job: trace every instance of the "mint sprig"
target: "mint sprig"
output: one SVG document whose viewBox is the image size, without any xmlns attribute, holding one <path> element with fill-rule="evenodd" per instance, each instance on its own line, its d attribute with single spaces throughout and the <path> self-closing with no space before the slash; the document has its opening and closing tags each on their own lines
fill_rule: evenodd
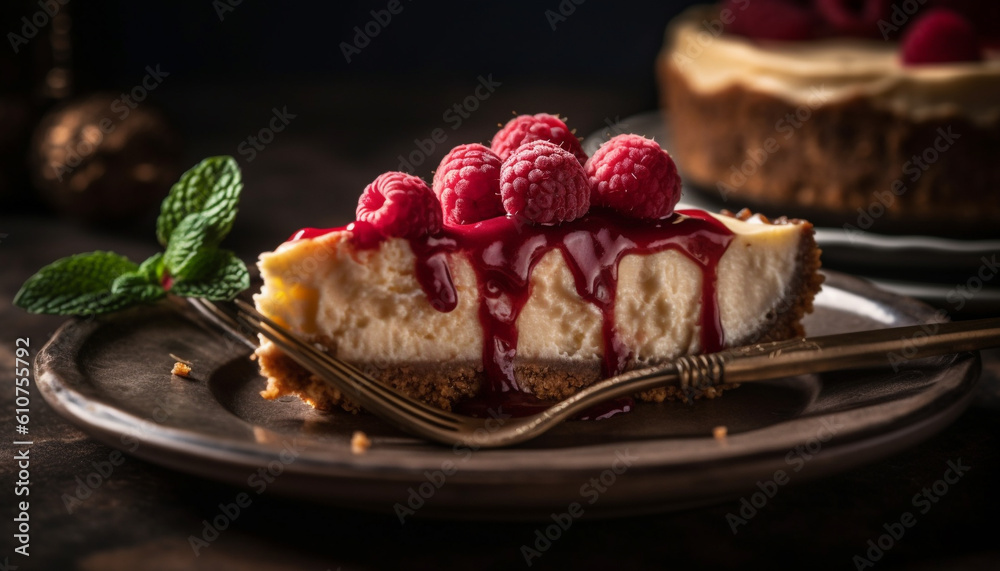
<svg viewBox="0 0 1000 571">
<path fill-rule="evenodd" d="M 203 267 L 208 269 L 207 273 L 201 275 L 200 279 L 179 281 L 173 286 L 172 293 L 180 296 L 205 298 L 214 300 L 231 299 L 241 291 L 249 287 L 249 277 L 247 273 L 245 264 L 233 253 L 227 250 L 218 249 L 213 251 L 203 253 L 204 262 Z"/>
<path fill-rule="evenodd" d="M 207 158 L 182 175 L 163 202 L 157 224 L 157 237 L 166 250 L 137 265 L 123 256 L 110 252 L 100 251 L 66 257 L 46 266 L 26 281 L 13 300 L 15 305 L 33 313 L 68 315 L 93 315 L 111 312 L 141 303 L 149 303 L 165 297 L 168 292 L 176 295 L 214 300 L 230 300 L 249 287 L 249 273 L 245 264 L 231 252 L 217 247 L 233 226 L 242 185 L 240 168 L 231 156 Z"/>
<path fill-rule="evenodd" d="M 14 299 L 14 304 L 35 313 L 84 315 L 104 313 L 117 310 L 130 305 L 133 297 L 148 296 L 146 292 L 140 293 L 135 288 L 143 289 L 145 285 L 129 279 L 138 275 L 140 266 L 113 252 L 97 251 L 63 258 L 45 267 L 26 281 Z M 165 294 L 160 287 L 159 298 Z"/>
<path fill-rule="evenodd" d="M 192 213 L 185 217 L 173 232 L 167 244 L 163 259 L 163 264 L 175 278 L 183 278 L 193 280 L 199 280 L 213 269 L 212 264 L 215 259 L 214 254 L 217 250 L 217 242 L 211 234 L 215 233 L 210 219 L 202 213 Z"/>
<path fill-rule="evenodd" d="M 235 219 L 239 198 L 243 187 L 240 169 L 235 160 L 229 156 L 205 158 L 199 165 L 183 174 L 178 182 L 173 185 L 168 195 L 161 205 L 161 211 L 157 221 L 157 238 L 164 247 L 168 246 L 174 231 L 192 214 L 203 214 L 208 224 L 206 240 L 215 246 L 230 232 Z"/>
</svg>

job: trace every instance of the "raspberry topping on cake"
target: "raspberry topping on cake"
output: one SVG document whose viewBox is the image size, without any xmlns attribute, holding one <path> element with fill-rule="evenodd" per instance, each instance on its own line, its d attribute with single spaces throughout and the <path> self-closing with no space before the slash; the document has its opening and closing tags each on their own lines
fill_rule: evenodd
<svg viewBox="0 0 1000 571">
<path fill-rule="evenodd" d="M 890 15 L 890 0 L 816 0 L 815 4 L 818 12 L 831 28 L 834 35 L 865 37 L 880 38 L 879 21 L 888 19 Z"/>
<path fill-rule="evenodd" d="M 997 25 L 1000 20 L 1000 3 L 995 0 L 927 0 L 927 8 L 945 8 L 961 15 L 976 28 L 980 39 L 984 45 L 993 49 L 998 49 L 997 42 L 1000 38 L 1000 26 Z"/>
<path fill-rule="evenodd" d="M 581 217 L 588 211 L 590 204 L 590 189 L 584 169 L 575 155 L 548 141 L 534 141 L 521 146 L 503 162 L 500 175 L 500 192 L 505 210 L 510 215 L 536 224 L 555 224 L 571 221 Z"/>
<path fill-rule="evenodd" d="M 492 150 L 480 144 L 464 144 L 453 148 L 443 159 L 433 177 L 433 191 L 440 201 L 443 209 L 443 216 L 445 224 L 469 224 L 505 214 L 500 197 L 500 185 L 499 178 L 502 161 Z"/>
<path fill-rule="evenodd" d="M 393 237 L 414 238 L 439 232 L 441 228 L 441 206 L 433 192 L 421 178 L 401 172 L 386 172 L 378 177 L 365 188 L 360 198 L 356 212 L 357 221 L 368 222 L 386 236 Z"/>
<path fill-rule="evenodd" d="M 525 144 L 535 141 L 542 140 L 551 142 L 576 156 L 582 166 L 586 161 L 587 156 L 583 149 L 579 140 L 559 117 L 544 113 L 533 115 L 520 115 L 509 121 L 494 137 L 491 144 L 491 148 L 502 160 L 506 160 L 516 149 Z"/>
<path fill-rule="evenodd" d="M 681 195 L 681 183 L 674 161 L 655 141 L 637 135 L 623 134 L 615 137 L 603 144 L 588 161 L 585 168 L 592 190 L 592 202 L 597 205 L 608 207 L 628 216 L 641 219 L 659 219 L 670 215 Z"/>
<path fill-rule="evenodd" d="M 761 40 L 801 41 L 814 38 L 819 19 L 813 9 L 801 5 L 792 0 L 755 0 L 749 3 L 744 0 L 728 0 L 723 6 L 733 14 L 733 21 L 725 27 L 727 32 Z"/>
<path fill-rule="evenodd" d="M 902 62 L 906 65 L 936 64 L 941 63 L 982 61 L 982 49 L 975 30 L 970 22 L 955 12 L 941 8 L 934 8 L 923 13 L 907 31 L 902 40 Z"/>
</svg>

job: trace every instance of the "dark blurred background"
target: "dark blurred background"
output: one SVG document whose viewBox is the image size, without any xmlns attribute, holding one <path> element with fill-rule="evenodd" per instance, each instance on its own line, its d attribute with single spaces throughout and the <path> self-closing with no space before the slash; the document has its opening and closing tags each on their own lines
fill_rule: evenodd
<svg viewBox="0 0 1000 571">
<path fill-rule="evenodd" d="M 523 1 L 487 3 L 370 0 L 347 2 L 254 2 L 234 0 L 131 2 L 116 0 L 16 0 L 0 7 L 6 40 L 0 48 L 0 117 L 4 126 L 1 192 L 4 212 L 51 216 L 116 232 L 144 231 L 170 181 L 206 155 L 232 154 L 242 163 L 248 183 L 244 203 L 270 205 L 267 219 L 241 221 L 236 231 L 253 224 L 256 230 L 244 254 L 268 246 L 298 225 L 343 224 L 351 219 L 356 198 L 365 184 L 384 171 L 405 168 L 428 179 L 442 156 L 455 144 L 486 141 L 512 113 L 559 112 L 581 137 L 657 105 L 653 64 L 667 21 L 692 2 Z M 275 210 L 303 210 L 316 219 L 271 220 Z M 273 236 L 261 231 L 261 225 L 275 226 Z"/>
<path fill-rule="evenodd" d="M 326 2 L 243 2 L 231 7 L 235 0 L 184 0 L 172 2 L 134 2 L 98 0 L 70 4 L 78 25 L 80 70 L 98 86 L 116 83 L 128 86 L 134 72 L 153 61 L 175 70 L 187 81 L 220 80 L 264 81 L 400 74 L 446 78 L 489 71 L 509 78 L 576 79 L 623 82 L 623 86 L 651 85 L 650 62 L 660 44 L 665 23 L 679 8 L 694 2 L 645 0 L 623 3 L 572 0 L 485 2 L 398 0 L 401 9 L 362 52 L 347 64 L 339 44 L 350 39 L 373 17 L 369 12 L 386 10 L 389 0 Z M 566 17 L 550 21 L 547 10 Z"/>
</svg>

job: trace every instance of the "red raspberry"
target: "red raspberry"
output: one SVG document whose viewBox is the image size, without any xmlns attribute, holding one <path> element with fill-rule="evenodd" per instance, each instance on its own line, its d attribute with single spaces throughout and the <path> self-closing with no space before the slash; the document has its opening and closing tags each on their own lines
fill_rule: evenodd
<svg viewBox="0 0 1000 571">
<path fill-rule="evenodd" d="M 500 191 L 504 207 L 508 214 L 537 224 L 555 224 L 574 220 L 586 214 L 590 205 L 590 190 L 583 167 L 573 154 L 548 141 L 534 141 L 521 146 L 503 162 L 500 177 Z"/>
<path fill-rule="evenodd" d="M 623 134 L 612 138 L 598 149 L 584 167 L 593 192 L 592 202 L 596 205 L 609 207 L 629 216 L 642 219 L 660 219 L 671 214 L 681 195 L 681 182 L 673 160 L 656 142 L 637 135 Z"/>
<path fill-rule="evenodd" d="M 982 49 L 973 26 L 966 19 L 954 12 L 941 8 L 935 8 L 925 12 L 911 25 L 902 38 L 901 52 L 902 62 L 906 65 L 912 65 L 982 61 Z"/>
<path fill-rule="evenodd" d="M 800 5 L 792 0 L 754 0 L 748 4 L 743 0 L 731 0 L 726 7 L 732 12 L 734 19 L 726 28 L 727 32 L 745 36 L 753 39 L 770 40 L 800 41 L 814 38 L 819 20 L 814 10 Z"/>
<path fill-rule="evenodd" d="M 499 175 L 502 161 L 492 150 L 480 144 L 465 144 L 453 148 L 443 159 L 434 175 L 433 190 L 442 204 L 444 221 L 448 224 L 469 224 L 505 214 L 500 197 Z"/>
<path fill-rule="evenodd" d="M 816 0 L 817 11 L 829 25 L 834 35 L 876 38 L 881 37 L 878 21 L 887 21 L 890 16 L 890 0 L 864 0 L 860 2 L 856 0 Z"/>
<path fill-rule="evenodd" d="M 370 223 L 386 236 L 414 238 L 439 232 L 441 228 L 441 207 L 433 192 L 421 178 L 401 172 L 386 172 L 378 177 L 366 187 L 360 198 L 356 212 L 357 220 Z"/>
<path fill-rule="evenodd" d="M 559 117 L 544 113 L 533 115 L 520 115 L 509 121 L 494 137 L 491 144 L 491 149 L 504 161 L 520 146 L 533 141 L 542 140 L 551 142 L 574 154 L 578 159 L 581 165 L 586 162 L 587 156 L 583 150 L 579 140 Z"/>
<path fill-rule="evenodd" d="M 995 0 L 927 0 L 927 8 L 947 8 L 962 16 L 976 28 L 980 39 L 984 45 L 988 45 L 993 49 L 999 49 L 996 42 L 1000 37 L 1000 3 Z"/>
</svg>

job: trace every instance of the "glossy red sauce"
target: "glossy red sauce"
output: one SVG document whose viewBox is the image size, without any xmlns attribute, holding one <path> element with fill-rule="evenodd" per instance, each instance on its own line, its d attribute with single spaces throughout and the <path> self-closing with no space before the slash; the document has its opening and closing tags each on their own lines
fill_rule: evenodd
<svg viewBox="0 0 1000 571">
<path fill-rule="evenodd" d="M 701 352 L 719 351 L 724 344 L 716 290 L 716 268 L 734 235 L 720 222 L 703 211 L 679 211 L 657 222 L 641 222 L 610 212 L 595 209 L 579 220 L 554 226 L 532 226 L 508 217 L 498 217 L 471 225 L 446 227 L 436 236 L 408 240 L 416 257 L 415 275 L 433 307 L 442 313 L 455 309 L 458 299 L 448 264 L 448 255 L 459 251 L 468 258 L 477 276 L 479 287 L 479 319 L 485 336 L 482 355 L 485 379 L 479 395 L 458 408 L 477 415 L 502 406 L 506 413 L 516 415 L 531 414 L 550 405 L 521 390 L 514 371 L 518 340 L 517 320 L 529 297 L 531 272 L 545 254 L 558 248 L 574 278 L 577 294 L 601 313 L 604 343 L 602 376 L 612 376 L 623 371 L 633 357 L 615 327 L 614 309 L 617 292 L 619 262 L 628 254 L 646 255 L 670 249 L 683 253 L 700 267 L 703 274 L 701 298 Z M 289 239 L 310 239 L 336 230 L 350 230 L 356 248 L 375 248 L 385 239 L 369 224 L 356 222 L 346 227 L 324 230 L 305 228 Z M 631 399 L 622 399 L 583 416 L 602 418 L 631 409 Z"/>
</svg>

